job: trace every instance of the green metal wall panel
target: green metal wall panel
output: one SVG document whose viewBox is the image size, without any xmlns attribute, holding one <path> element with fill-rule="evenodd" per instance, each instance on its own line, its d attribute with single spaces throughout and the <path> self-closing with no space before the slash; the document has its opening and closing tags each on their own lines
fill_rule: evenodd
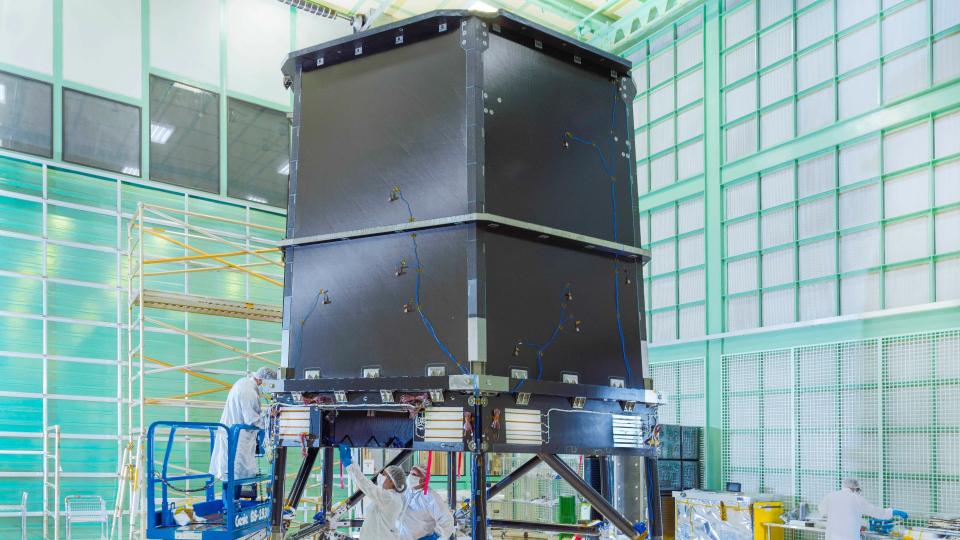
<svg viewBox="0 0 960 540">
<path fill-rule="evenodd" d="M 112 506 L 117 486 L 115 475 L 127 428 L 126 407 L 118 403 L 119 384 L 127 385 L 121 362 L 126 359 L 126 325 L 127 222 L 140 201 L 244 221 L 249 218 L 273 226 L 283 226 L 284 216 L 159 189 L 80 172 L 65 167 L 53 168 L 0 156 L 0 287 L 0 368 L 10 375 L 0 388 L 0 451 L 38 451 L 44 424 L 62 426 L 62 494 L 98 494 Z M 150 309 L 147 316 L 209 335 L 242 351 L 261 352 L 278 361 L 280 325 Z M 210 376 L 229 385 L 254 365 L 242 356 L 193 337 L 152 329 L 145 333 L 146 355 L 171 364 L 237 357 L 215 367 L 226 372 Z M 274 285 L 236 273 L 225 278 L 216 271 L 153 277 L 153 287 L 201 295 L 247 298 L 252 301 L 279 304 L 281 290 Z M 11 498 L 26 490 L 30 497 L 30 537 L 40 537 L 39 514 L 42 509 L 41 456 L 7 454 L 0 469 L 0 498 Z M 225 397 L 223 385 L 170 370 L 148 375 L 145 397 L 165 397 L 207 391 L 197 399 L 217 401 Z M 219 420 L 219 409 L 147 405 L 146 420 Z M 152 222 L 159 233 L 204 250 L 223 250 L 171 223 Z M 194 252 L 147 234 L 144 248 L 149 258 L 184 256 Z M 208 228 L 227 239 L 243 239 L 251 233 L 245 227 L 199 218 L 188 218 L 191 224 Z M 190 465 L 205 469 L 207 447 L 194 443 L 190 449 Z M 148 271 L 183 270 L 182 262 L 147 266 Z M 16 523 L 0 519 L 0 537 L 15 530 Z M 280 238 L 281 234 L 262 230 L 265 245 Z M 256 262 L 245 257 L 234 259 L 242 264 Z M 146 369 L 163 367 L 147 361 Z"/>
<path fill-rule="evenodd" d="M 645 245 L 673 244 L 674 249 L 660 249 L 669 257 L 678 257 L 679 227 L 670 235 L 651 238 L 650 217 L 688 200 L 702 197 L 704 210 L 704 246 L 706 337 L 684 337 L 678 318 L 662 321 L 677 332 L 656 332 L 657 314 L 677 312 L 684 304 L 662 304 L 648 307 L 651 364 L 705 357 L 706 421 L 706 484 L 713 488 L 722 488 L 723 401 L 726 395 L 721 360 L 724 355 L 956 327 L 960 309 L 957 305 L 960 264 L 954 243 L 937 236 L 937 223 L 944 229 L 954 223 L 955 201 L 936 197 L 937 191 L 951 190 L 954 180 L 937 183 L 937 176 L 954 179 L 952 150 L 936 153 L 936 120 L 960 104 L 960 88 L 954 50 L 960 39 L 960 21 L 955 10 L 938 0 L 874 1 L 836 4 L 828 0 L 805 2 L 801 5 L 737 0 L 707 0 L 669 25 L 645 33 L 631 45 L 619 47 L 634 59 L 642 86 L 648 79 L 652 63 L 684 44 L 676 25 L 702 16 L 703 129 L 705 164 L 703 177 L 650 183 L 650 158 L 642 152 L 650 145 L 648 117 L 638 114 L 638 162 Z M 844 274 L 836 266 L 831 276 L 800 278 L 800 250 L 805 244 L 876 228 L 882 236 L 891 226 L 895 235 L 916 221 L 923 249 L 910 259 L 914 246 L 894 245 L 894 254 L 884 252 L 891 241 L 878 239 L 879 263 Z M 856 183 L 838 184 L 841 152 L 857 143 L 926 122 L 930 140 L 930 157 L 908 167 L 884 168 L 882 157 L 874 164 L 879 172 Z M 929 267 L 921 283 L 927 295 L 906 309 L 897 295 L 914 287 L 909 280 L 891 280 L 895 290 L 878 292 L 878 312 L 862 316 L 863 309 L 844 310 L 840 305 L 843 280 L 874 273 L 882 274 L 920 265 Z M 800 234 L 801 213 L 824 196 L 834 197 L 835 212 L 839 215 L 839 194 L 874 184 L 881 190 L 876 219 L 854 226 L 842 226 L 836 216 L 826 221 L 820 238 Z M 778 198 L 776 190 L 762 188 L 778 186 L 776 174 L 786 168 L 798 183 L 801 169 L 827 153 L 835 153 L 832 196 L 821 191 L 805 195 L 797 182 Z M 918 171 L 924 171 L 929 198 L 924 207 L 889 215 L 885 207 L 894 195 L 881 196 L 890 181 L 895 188 Z M 801 316 L 801 295 L 809 299 L 806 288 L 832 280 L 838 284 L 826 319 Z M 729 301 L 755 296 L 756 328 L 731 329 L 727 316 Z M 755 249 L 731 255 L 728 246 L 728 228 L 752 220 Z M 792 248 L 795 268 L 791 274 L 764 273 L 764 257 L 782 254 Z M 763 316 L 763 294 L 792 294 L 779 304 L 793 308 L 782 318 Z M 638 91 L 638 111 L 648 112 L 651 94 L 675 84 L 685 71 Z M 684 271 L 679 265 L 645 269 L 645 279 L 669 282 Z M 735 191 L 739 184 L 753 182 L 743 195 L 750 198 L 751 211 L 731 218 L 727 210 L 746 200 Z M 874 42 L 856 49 L 853 39 L 873 28 L 879 29 Z M 774 227 L 790 220 L 794 235 L 781 242 Z M 861 86 L 861 104 L 847 99 L 855 84 L 870 80 L 875 86 Z M 819 91 L 833 95 L 819 111 L 810 107 Z M 820 66 L 828 68 L 820 80 L 810 61 L 829 50 Z M 857 65 L 848 54 L 876 50 Z M 913 77 L 894 77 L 909 64 L 918 70 Z M 669 118 L 687 111 L 681 107 L 658 117 Z M 730 141 L 740 144 L 739 153 L 729 155 Z M 960 366 L 960 357 L 947 360 Z M 892 293 L 894 302 L 882 303 Z"/>
</svg>

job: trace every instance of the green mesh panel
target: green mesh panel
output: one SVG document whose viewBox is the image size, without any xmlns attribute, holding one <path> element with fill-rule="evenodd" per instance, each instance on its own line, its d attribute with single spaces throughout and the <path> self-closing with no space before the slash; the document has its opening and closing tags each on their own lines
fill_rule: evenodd
<svg viewBox="0 0 960 540">
<path fill-rule="evenodd" d="M 117 246 L 117 217 L 70 208 L 50 205 L 48 209 L 47 223 L 48 231 L 48 237 L 53 240 L 60 240 L 113 248 Z"/>
<path fill-rule="evenodd" d="M 42 314 L 43 294 L 41 281 L 34 279 L 4 276 L 0 275 L 0 303 L 5 311 L 27 313 L 37 315 Z"/>
<path fill-rule="evenodd" d="M 47 268 L 49 277 L 68 279 L 114 286 L 118 283 L 116 264 L 117 255 L 113 252 L 106 252 L 79 247 L 50 244 L 47 247 Z"/>
<path fill-rule="evenodd" d="M 56 355 L 117 360 L 118 335 L 119 329 L 115 328 L 57 321 L 48 321 L 48 349 L 50 353 Z"/>
<path fill-rule="evenodd" d="M 79 204 L 90 207 L 112 210 L 116 209 L 117 187 L 116 181 L 95 176 L 75 173 L 54 168 L 50 168 L 47 175 L 48 191 L 48 197 L 55 200 Z"/>
<path fill-rule="evenodd" d="M 12 159 L 0 158 L 0 189 L 22 193 L 39 197 L 42 196 L 42 168 L 34 164 Z"/>
<path fill-rule="evenodd" d="M 113 289 L 104 289 L 57 283 L 48 283 L 48 313 L 53 316 L 67 317 L 71 318 L 102 322 L 116 322 L 117 316 L 117 291 Z"/>
<path fill-rule="evenodd" d="M 41 354 L 43 350 L 42 337 L 42 321 L 8 316 L 0 316 L 0 336 L 3 336 L 2 350 L 9 352 L 15 352 Z"/>
<path fill-rule="evenodd" d="M 6 197 L 0 197 L 0 229 L 8 231 L 38 236 L 42 234 L 41 203 Z"/>
</svg>

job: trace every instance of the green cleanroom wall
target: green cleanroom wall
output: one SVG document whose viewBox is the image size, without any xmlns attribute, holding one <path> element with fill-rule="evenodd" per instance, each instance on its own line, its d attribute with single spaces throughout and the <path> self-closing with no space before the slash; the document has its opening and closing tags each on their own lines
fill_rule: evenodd
<svg viewBox="0 0 960 540">
<path fill-rule="evenodd" d="M 635 63 L 638 177 L 643 236 L 654 257 L 645 274 L 648 334 L 655 383 L 670 402 L 662 411 L 663 421 L 707 426 L 704 479 L 713 489 L 730 480 L 795 501 L 815 501 L 845 475 L 859 476 L 873 502 L 901 506 L 913 513 L 960 512 L 960 165 L 960 4 L 950 0 L 711 0 L 686 6 L 663 26 L 614 47 Z M 54 0 L 26 3 L 1 2 L 40 45 L 26 48 L 0 20 L 0 72 L 50 84 L 50 152 L 41 157 L 0 149 L 0 374 L 0 504 L 13 502 L 28 491 L 31 538 L 40 538 L 42 428 L 57 423 L 63 428 L 63 494 L 99 494 L 112 506 L 125 427 L 119 368 L 126 357 L 126 224 L 139 201 L 282 227 L 283 210 L 262 204 L 250 189 L 231 191 L 231 126 L 240 102 L 267 115 L 289 111 L 289 96 L 279 87 L 275 62 L 284 52 L 349 31 L 320 25 L 273 1 L 148 2 Z M 159 183 L 151 172 L 152 150 L 165 131 L 151 124 L 151 89 L 158 79 L 210 94 L 218 115 L 210 151 L 219 185 L 211 193 Z M 65 88 L 139 110 L 137 169 L 112 173 L 64 160 Z M 259 324 L 208 329 L 247 351 L 271 350 L 280 338 L 277 325 Z M 201 360 L 213 352 L 163 340 L 168 358 Z M 186 374 L 158 379 L 157 393 L 187 391 Z M 196 280 L 192 292 L 224 295 L 232 283 Z M 212 412 L 184 407 L 174 411 L 178 418 L 209 418 Z M 254 285 L 248 294 L 265 303 L 274 291 Z M 2 519 L 0 536 L 14 535 L 15 520 Z M 94 46 L 107 34 L 111 38 L 105 53 Z M 182 40 L 165 39 L 182 26 Z"/>
<path fill-rule="evenodd" d="M 58 425 L 62 431 L 60 510 L 67 495 L 99 495 L 112 510 L 117 489 L 117 472 L 127 436 L 126 378 L 127 340 L 127 226 L 139 202 L 284 228 L 284 210 L 264 203 L 276 203 L 278 190 L 285 192 L 290 96 L 281 83 L 279 64 L 286 52 L 349 33 L 349 24 L 298 12 L 289 6 L 266 0 L 139 0 L 41 0 L 34 2 L 0 1 L 0 100 L 15 117 L 5 117 L 21 129 L 0 143 L 0 371 L 6 374 L 0 383 L 0 505 L 19 502 L 21 492 L 27 492 L 29 538 L 43 537 L 43 427 Z M 245 352 L 279 350 L 279 323 L 203 320 L 203 316 L 172 313 L 157 316 L 214 337 Z M 280 288 L 243 278 L 215 279 L 210 273 L 171 276 L 166 285 L 182 292 L 280 304 Z M 230 353 L 211 345 L 166 332 L 146 334 L 148 355 L 176 364 L 223 357 Z M 145 395 L 172 396 L 208 389 L 208 383 L 178 371 L 149 375 Z M 216 409 L 182 406 L 150 406 L 145 413 L 149 419 L 216 420 L 220 414 Z M 213 378 L 231 382 L 251 366 L 242 360 L 219 364 Z M 0 537 L 19 537 L 18 518 L 0 518 Z M 251 231 L 205 222 L 219 233 L 241 238 Z M 190 254 L 168 246 L 150 256 L 180 256 Z M 202 400 L 223 400 L 224 392 L 198 396 Z M 257 235 L 276 242 L 280 234 Z"/>
<path fill-rule="evenodd" d="M 639 91 L 635 105 L 642 232 L 653 258 L 645 273 L 648 334 L 655 383 L 674 405 L 664 409 L 664 420 L 707 426 L 705 481 L 710 488 L 721 488 L 726 481 L 741 482 L 746 490 L 774 493 L 790 501 L 816 502 L 846 475 L 861 478 L 866 496 L 878 504 L 900 506 L 915 515 L 958 512 L 960 498 L 960 242 L 960 4 L 946 0 L 828 0 L 766 1 L 716 0 L 700 4 L 621 52 L 634 61 Z"/>
</svg>

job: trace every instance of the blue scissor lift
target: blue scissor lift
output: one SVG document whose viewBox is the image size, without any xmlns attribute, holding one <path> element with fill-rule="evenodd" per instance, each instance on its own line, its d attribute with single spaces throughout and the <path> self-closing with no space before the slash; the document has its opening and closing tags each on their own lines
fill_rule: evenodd
<svg viewBox="0 0 960 540">
<path fill-rule="evenodd" d="M 147 538 L 161 540 L 234 540 L 239 539 L 250 540 L 268 538 L 272 497 L 268 488 L 261 498 L 255 484 L 272 480 L 273 464 L 267 474 L 238 479 L 234 477 L 234 466 L 239 436 L 244 431 L 254 431 L 257 435 L 258 449 L 263 447 L 264 431 L 256 426 L 241 424 L 229 426 L 219 423 L 157 421 L 150 425 L 147 436 L 146 491 Z M 206 432 L 209 437 L 211 454 L 218 430 L 224 430 L 228 437 L 228 475 L 226 481 L 220 483 L 211 473 L 170 475 L 169 465 L 177 430 L 188 430 L 192 433 Z M 176 503 L 169 500 L 169 491 L 204 494 L 205 500 L 192 505 L 194 513 L 206 520 L 179 526 L 174 519 Z M 162 466 L 157 472 L 154 456 L 156 431 L 160 428 L 169 428 Z M 183 482 L 189 480 L 206 480 L 202 487 L 188 492 L 174 486 L 172 482 Z M 159 485 L 161 506 L 157 507 L 157 489 Z"/>
</svg>

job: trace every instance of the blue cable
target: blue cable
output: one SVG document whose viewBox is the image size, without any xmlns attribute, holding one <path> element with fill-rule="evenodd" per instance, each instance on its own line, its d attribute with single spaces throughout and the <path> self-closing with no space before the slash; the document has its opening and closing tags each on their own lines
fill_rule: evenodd
<svg viewBox="0 0 960 540">
<path fill-rule="evenodd" d="M 446 357 L 453 363 L 454 363 L 462 374 L 470 374 L 455 357 L 449 349 L 442 341 L 427 315 L 423 310 L 421 304 L 421 284 L 422 268 L 415 232 L 411 236 L 415 262 L 415 296 L 414 303 L 421 322 L 437 346 Z M 412 211 L 412 207 L 399 188 L 395 188 L 399 199 L 406 205 L 408 213 L 408 218 L 411 223 L 415 219 Z"/>
<path fill-rule="evenodd" d="M 299 361 L 302 349 L 303 336 L 305 325 L 316 309 L 319 304 L 320 298 L 323 294 L 321 290 L 317 295 L 312 306 L 305 317 L 301 320 L 300 327 L 300 331 L 298 332 L 297 353 L 296 361 Z"/>
<path fill-rule="evenodd" d="M 625 340 L 625 336 L 622 325 L 620 303 L 619 298 L 620 294 L 619 281 L 619 261 L 616 266 L 617 270 L 614 273 L 614 285 L 616 313 L 616 322 L 620 341 L 623 360 L 627 376 L 628 383 L 632 377 L 632 372 L 626 350 Z"/>
<path fill-rule="evenodd" d="M 616 185 L 614 179 L 614 175 L 609 166 L 606 157 L 598 145 L 591 141 L 567 132 L 565 136 L 578 143 L 593 147 L 597 153 L 600 159 L 603 168 L 608 177 L 611 181 L 611 202 L 613 217 L 612 221 L 613 229 L 613 237 L 614 241 L 618 241 L 618 224 L 616 198 Z"/>
<path fill-rule="evenodd" d="M 566 312 L 566 305 L 564 301 L 570 292 L 570 285 L 568 284 L 563 289 L 561 295 L 561 307 L 559 320 L 553 331 L 549 337 L 543 344 L 539 344 L 522 341 L 518 342 L 517 347 L 522 346 L 534 349 L 537 357 L 537 365 L 538 371 L 536 380 L 541 380 L 543 368 L 542 360 L 544 351 L 554 343 L 558 337 L 563 325 L 574 317 Z M 522 386 L 526 379 L 521 379 L 511 391 L 515 392 Z"/>
<path fill-rule="evenodd" d="M 612 213 L 613 241 L 618 242 L 618 220 L 616 198 L 616 185 L 613 172 L 610 168 L 608 160 L 599 146 L 592 141 L 585 139 L 567 131 L 563 136 L 575 142 L 593 147 L 599 156 L 602 168 L 610 180 L 610 194 Z M 615 258 L 614 270 L 614 286 L 616 321 L 622 356 L 627 377 L 628 385 L 632 377 L 632 371 L 626 349 L 625 336 L 621 320 L 620 293 L 619 281 L 620 267 L 619 259 Z M 614 84 L 611 107 L 611 138 L 615 126 L 617 89 Z"/>
</svg>

